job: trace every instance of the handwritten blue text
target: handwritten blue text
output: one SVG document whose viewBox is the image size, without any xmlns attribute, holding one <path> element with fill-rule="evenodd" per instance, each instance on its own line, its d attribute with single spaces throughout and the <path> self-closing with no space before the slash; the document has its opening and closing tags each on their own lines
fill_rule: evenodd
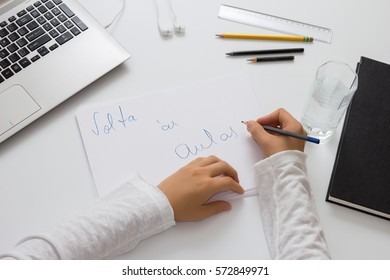
<svg viewBox="0 0 390 280">
<path fill-rule="evenodd" d="M 118 106 L 118 110 L 116 116 L 111 113 L 102 114 L 99 112 L 94 112 L 93 116 L 94 128 L 92 131 L 96 136 L 99 136 L 102 132 L 105 134 L 110 134 L 110 132 L 115 131 L 118 127 L 121 128 L 126 128 L 128 124 L 134 122 L 138 120 L 134 115 L 125 115 L 121 107 L 122 106 Z"/>
<path fill-rule="evenodd" d="M 186 159 L 191 156 L 195 156 L 199 153 L 203 151 L 207 150 L 220 143 L 225 142 L 231 139 L 237 139 L 238 135 L 235 130 L 231 127 L 229 127 L 229 130 L 225 133 L 220 134 L 216 134 L 216 136 L 206 129 L 203 129 L 204 142 L 199 144 L 191 144 L 183 143 L 175 147 L 175 152 L 178 157 L 182 159 Z"/>
<path fill-rule="evenodd" d="M 176 122 L 172 121 L 169 122 L 164 124 L 162 123 L 158 120 L 157 121 L 157 122 L 160 126 L 161 124 L 161 130 L 163 131 L 167 131 L 172 130 L 177 126 L 179 125 Z"/>
</svg>

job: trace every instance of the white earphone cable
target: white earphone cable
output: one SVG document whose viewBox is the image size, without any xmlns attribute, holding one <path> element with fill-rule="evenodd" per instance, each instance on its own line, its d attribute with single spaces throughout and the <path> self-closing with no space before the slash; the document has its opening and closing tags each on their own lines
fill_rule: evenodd
<svg viewBox="0 0 390 280">
<path fill-rule="evenodd" d="M 172 29 L 170 28 L 162 28 L 160 22 L 160 11 L 159 7 L 158 0 L 153 0 L 155 6 L 157 21 L 157 26 L 160 33 L 162 35 L 165 37 L 168 37 L 172 35 L 173 33 Z M 178 25 L 177 21 L 177 17 L 175 12 L 174 11 L 173 6 L 171 0 L 165 0 L 168 2 L 168 6 L 172 16 L 173 23 L 174 29 L 176 33 L 182 33 L 182 35 L 185 31 L 185 27 L 181 25 Z"/>
<path fill-rule="evenodd" d="M 158 0 L 153 0 L 155 7 L 157 22 L 157 26 L 160 33 L 162 35 L 165 37 L 168 37 L 172 35 L 172 30 L 169 28 L 164 29 L 161 27 L 160 20 L 160 14 L 159 5 L 157 1 Z"/>
<path fill-rule="evenodd" d="M 177 17 L 174 11 L 171 0 L 167 0 L 168 2 L 169 7 L 171 11 L 174 23 L 174 25 L 177 25 Z"/>
<path fill-rule="evenodd" d="M 123 14 L 126 8 L 126 4 L 127 0 L 122 0 L 122 6 L 120 10 L 116 15 L 111 22 L 104 26 L 105 29 L 107 29 L 112 26 L 116 21 L 117 23 L 117 19 L 118 21 L 119 19 Z"/>
</svg>

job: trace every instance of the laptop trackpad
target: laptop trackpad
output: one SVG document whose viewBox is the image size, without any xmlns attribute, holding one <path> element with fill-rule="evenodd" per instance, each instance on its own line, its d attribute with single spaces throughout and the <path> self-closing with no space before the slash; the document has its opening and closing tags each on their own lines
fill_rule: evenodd
<svg viewBox="0 0 390 280">
<path fill-rule="evenodd" d="M 34 113 L 41 109 L 39 105 L 38 105 L 21 85 L 15 85 L 0 93 L 0 135 L 19 123 Z"/>
</svg>

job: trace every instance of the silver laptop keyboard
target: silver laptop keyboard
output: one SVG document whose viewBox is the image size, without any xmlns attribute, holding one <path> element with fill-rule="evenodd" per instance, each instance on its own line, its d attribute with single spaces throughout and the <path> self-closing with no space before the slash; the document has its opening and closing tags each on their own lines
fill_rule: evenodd
<svg viewBox="0 0 390 280">
<path fill-rule="evenodd" d="M 42 57 L 47 55 L 79 34 L 88 28 L 73 12 L 62 0 L 40 0 L 31 5 L 5 20 L 0 23 L 0 83 L 10 78 Z"/>
</svg>

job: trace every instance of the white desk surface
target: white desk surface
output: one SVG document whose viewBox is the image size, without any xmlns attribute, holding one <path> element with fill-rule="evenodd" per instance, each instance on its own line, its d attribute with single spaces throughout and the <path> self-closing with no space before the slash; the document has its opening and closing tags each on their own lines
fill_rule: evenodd
<svg viewBox="0 0 390 280">
<path fill-rule="evenodd" d="M 362 1 L 347 0 L 341 1 L 278 0 L 270 1 L 248 0 L 199 0 L 172 0 L 179 22 L 186 26 L 187 31 L 184 36 L 163 39 L 158 33 L 153 0 L 145 1 L 127 1 L 127 7 L 121 19 L 112 30 L 113 35 L 133 54 L 131 59 L 10 139 L 0 145 L 0 251 L 7 250 L 26 235 L 40 232 L 84 208 L 97 198 L 75 117 L 75 112 L 79 106 L 147 93 L 200 81 L 230 73 L 245 73 L 252 81 L 265 111 L 270 112 L 279 107 L 283 107 L 299 118 L 316 69 L 321 64 L 330 60 L 344 61 L 354 67 L 362 55 L 390 63 L 390 40 L 388 34 L 390 2 L 386 0 Z M 182 223 L 158 235 L 141 242 L 136 249 L 120 257 L 126 259 L 264 259 L 269 257 L 264 238 L 256 196 L 233 202 L 233 210 L 198 223 Z M 317 146 L 306 144 L 309 176 L 320 216 L 331 253 L 334 259 L 390 259 L 390 222 L 385 220 L 325 202 L 325 198 L 341 131 L 340 127 L 332 141 Z M 229 40 L 215 39 L 215 33 L 266 33 L 264 30 L 223 20 L 217 18 L 220 4 L 229 4 L 331 28 L 334 32 L 332 44 L 316 42 L 312 44 L 260 41 Z M 281 47 L 305 47 L 305 54 L 296 56 L 295 62 L 258 64 L 247 64 L 243 58 L 225 58 L 225 52 L 236 50 L 264 49 Z M 107 24 L 121 7 L 121 0 L 80 0 L 102 24 Z"/>
</svg>

